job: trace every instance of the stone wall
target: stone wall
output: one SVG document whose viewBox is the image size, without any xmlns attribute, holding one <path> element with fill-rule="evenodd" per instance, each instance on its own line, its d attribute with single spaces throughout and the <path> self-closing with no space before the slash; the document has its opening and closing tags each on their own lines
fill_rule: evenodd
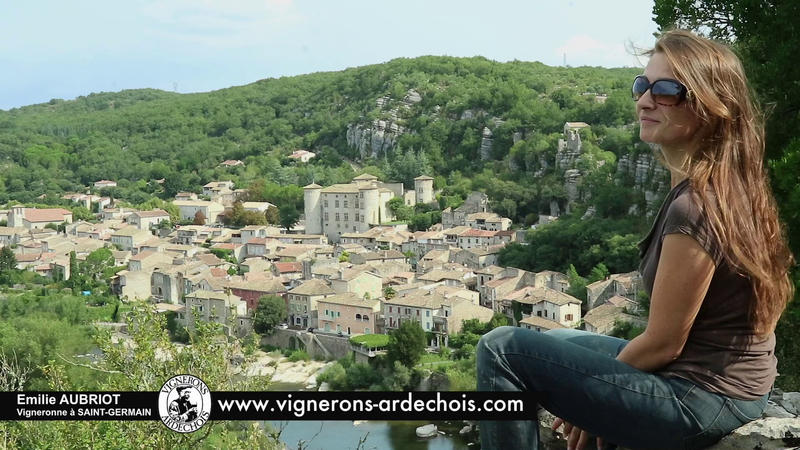
<svg viewBox="0 0 800 450">
<path fill-rule="evenodd" d="M 334 335 L 311 333 L 305 331 L 276 329 L 272 335 L 262 336 L 261 345 L 269 345 L 283 349 L 296 349 L 303 348 L 313 358 L 338 359 L 347 355 L 352 351 L 349 342 L 349 337 L 345 336 L 341 337 Z"/>
</svg>

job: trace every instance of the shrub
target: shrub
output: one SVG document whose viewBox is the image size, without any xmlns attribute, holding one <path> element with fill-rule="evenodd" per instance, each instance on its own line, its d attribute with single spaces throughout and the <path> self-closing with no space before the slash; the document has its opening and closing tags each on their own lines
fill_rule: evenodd
<svg viewBox="0 0 800 450">
<path fill-rule="evenodd" d="M 303 360 L 304 361 L 308 361 L 311 359 L 309 354 L 304 350 L 294 350 L 296 351 L 292 351 L 288 357 L 291 362 L 295 362 Z"/>
</svg>

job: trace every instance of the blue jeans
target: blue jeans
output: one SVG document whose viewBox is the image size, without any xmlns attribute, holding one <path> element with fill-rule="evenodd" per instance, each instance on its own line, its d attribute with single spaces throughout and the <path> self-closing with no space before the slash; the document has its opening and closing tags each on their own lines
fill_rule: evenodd
<svg viewBox="0 0 800 450">
<path fill-rule="evenodd" d="M 668 449 L 691 449 L 707 447 L 740 426 L 760 417 L 767 403 L 769 394 L 755 400 L 740 400 L 706 391 L 686 379 L 665 377 L 642 371 L 615 359 L 628 340 L 571 329 L 557 329 L 542 333 L 517 327 L 500 327 L 486 334 L 477 346 L 477 382 L 479 391 L 516 391 L 529 392 L 534 400 L 529 407 L 540 405 L 553 414 L 596 436 L 602 436 L 606 442 L 629 448 Z M 481 421 L 480 428 L 482 450 L 538 448 L 539 429 L 537 422 L 529 421 Z"/>
</svg>

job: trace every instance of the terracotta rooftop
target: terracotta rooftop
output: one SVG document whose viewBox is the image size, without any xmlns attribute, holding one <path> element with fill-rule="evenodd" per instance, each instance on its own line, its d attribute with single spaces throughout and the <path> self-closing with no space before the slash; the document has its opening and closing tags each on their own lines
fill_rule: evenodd
<svg viewBox="0 0 800 450">
<path fill-rule="evenodd" d="M 302 272 L 303 268 L 302 267 L 302 262 L 275 262 L 273 264 L 279 273 L 283 273 Z"/>
<path fill-rule="evenodd" d="M 72 215 L 72 212 L 62 208 L 40 209 L 26 208 L 24 211 L 24 218 L 30 222 L 63 222 L 66 215 Z"/>
</svg>

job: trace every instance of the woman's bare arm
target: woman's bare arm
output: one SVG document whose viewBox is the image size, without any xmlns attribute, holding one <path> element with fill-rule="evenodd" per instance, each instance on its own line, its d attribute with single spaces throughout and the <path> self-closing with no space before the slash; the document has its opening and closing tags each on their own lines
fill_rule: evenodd
<svg viewBox="0 0 800 450">
<path fill-rule="evenodd" d="M 675 359 L 680 355 L 687 340 L 689 332 L 708 289 L 715 269 L 714 261 L 693 237 L 681 234 L 668 234 L 664 238 L 651 298 L 648 324 L 645 332 L 632 340 L 616 358 L 641 370 L 651 372 L 664 366 Z"/>
</svg>

